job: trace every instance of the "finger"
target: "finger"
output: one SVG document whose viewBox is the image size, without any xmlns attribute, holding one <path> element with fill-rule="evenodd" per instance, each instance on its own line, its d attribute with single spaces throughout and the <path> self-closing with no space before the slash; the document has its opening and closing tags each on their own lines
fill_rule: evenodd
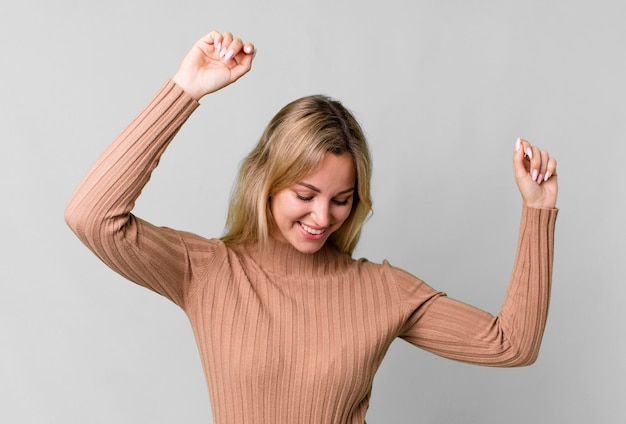
<svg viewBox="0 0 626 424">
<path fill-rule="evenodd" d="M 224 54 L 220 53 L 220 55 L 225 63 L 231 59 L 239 54 L 243 47 L 243 41 L 237 37 L 232 40 L 230 44 L 224 46 L 225 52 Z"/>
<path fill-rule="evenodd" d="M 202 36 L 199 41 L 201 41 L 209 43 L 213 43 L 216 38 L 219 37 L 221 38 L 221 34 L 220 32 L 215 30 L 211 30 L 211 31 Z"/>
<path fill-rule="evenodd" d="M 244 46 L 240 50 L 238 54 L 234 57 L 238 63 L 242 63 L 246 62 L 249 64 L 254 58 L 256 54 L 256 50 L 254 44 L 248 42 L 242 45 Z"/>
<path fill-rule="evenodd" d="M 255 46 L 251 43 L 246 43 L 238 54 L 234 58 L 237 63 L 237 67 L 241 67 L 244 71 L 242 74 L 250 70 L 252 62 L 256 55 L 256 51 Z"/>
<path fill-rule="evenodd" d="M 549 154 L 546 150 L 542 150 L 540 151 L 541 163 L 539 168 L 539 172 L 536 181 L 540 185 L 544 180 L 547 171 L 547 167 L 549 160 Z"/>
<path fill-rule="evenodd" d="M 544 181 L 548 181 L 549 178 L 556 175 L 557 162 L 555 158 L 551 157 L 548 162 L 546 172 L 544 176 Z"/>
<path fill-rule="evenodd" d="M 256 51 L 251 43 L 248 49 L 245 48 L 249 46 L 247 44 L 234 59 L 238 63 L 231 69 L 231 73 L 235 79 L 238 79 L 250 70 L 252 66 L 252 61 L 255 59 Z M 250 51 L 252 53 L 246 53 L 246 50 Z"/>
<path fill-rule="evenodd" d="M 203 36 L 199 41 L 201 43 L 212 45 L 213 45 L 216 51 L 219 51 L 219 47 L 218 47 L 221 41 L 222 37 L 221 33 L 219 31 L 213 30 Z"/>
<path fill-rule="evenodd" d="M 532 153 L 530 149 L 530 143 L 524 139 L 518 138 L 515 144 L 515 149 L 513 157 L 514 171 L 517 178 L 522 178 L 528 174 L 529 170 L 529 161 L 530 161 L 528 153 Z"/>
<path fill-rule="evenodd" d="M 221 33 L 222 39 L 219 52 L 219 56 L 220 58 L 224 58 L 228 50 L 228 45 L 229 47 L 232 42 L 234 37 L 232 33 L 228 31 Z"/>
<path fill-rule="evenodd" d="M 530 169 L 531 177 L 533 181 L 537 181 L 538 176 L 541 168 L 541 152 L 537 146 L 531 146 L 530 149 L 531 152 L 530 157 Z"/>
<path fill-rule="evenodd" d="M 251 55 L 256 53 L 254 44 L 249 42 L 248 42 L 244 44 L 243 51 L 246 54 Z"/>
</svg>

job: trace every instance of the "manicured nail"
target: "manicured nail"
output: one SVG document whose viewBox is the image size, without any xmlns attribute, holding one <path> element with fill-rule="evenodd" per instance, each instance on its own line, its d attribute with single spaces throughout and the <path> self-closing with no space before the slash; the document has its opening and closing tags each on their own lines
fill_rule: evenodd
<svg viewBox="0 0 626 424">
<path fill-rule="evenodd" d="M 217 42 L 216 47 L 216 51 L 220 52 L 221 50 L 221 42 Z"/>
<path fill-rule="evenodd" d="M 543 181 L 543 175 L 541 174 L 539 174 L 537 178 L 537 183 L 540 185 Z"/>
<path fill-rule="evenodd" d="M 220 58 L 223 58 L 225 56 L 226 52 L 226 48 L 225 47 L 221 49 L 220 53 L 219 57 L 220 55 Z"/>
<path fill-rule="evenodd" d="M 529 158 L 530 159 L 532 159 L 532 149 L 529 147 L 528 146 L 525 150 L 526 154 Z"/>
<path fill-rule="evenodd" d="M 229 49 L 224 57 L 224 61 L 228 61 L 229 60 L 233 57 L 234 53 L 232 49 Z"/>
<path fill-rule="evenodd" d="M 515 151 L 519 151 L 521 147 L 521 141 L 519 137 L 516 141 L 515 146 Z"/>
<path fill-rule="evenodd" d="M 550 178 L 551 174 L 550 171 L 547 171 L 544 177 L 544 181 L 546 181 Z"/>
<path fill-rule="evenodd" d="M 536 169 L 532 171 L 532 179 L 533 181 L 537 181 L 538 173 L 538 169 L 537 171 Z"/>
</svg>

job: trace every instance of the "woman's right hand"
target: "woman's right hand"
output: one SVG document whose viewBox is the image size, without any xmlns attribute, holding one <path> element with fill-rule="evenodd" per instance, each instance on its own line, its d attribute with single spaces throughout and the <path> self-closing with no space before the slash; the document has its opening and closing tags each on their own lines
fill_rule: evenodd
<svg viewBox="0 0 626 424">
<path fill-rule="evenodd" d="M 205 95 L 216 91 L 234 82 L 249 71 L 256 52 L 253 43 L 245 43 L 239 38 L 234 36 L 229 32 L 211 31 L 195 43 L 183 60 L 172 80 L 198 101 Z"/>
</svg>

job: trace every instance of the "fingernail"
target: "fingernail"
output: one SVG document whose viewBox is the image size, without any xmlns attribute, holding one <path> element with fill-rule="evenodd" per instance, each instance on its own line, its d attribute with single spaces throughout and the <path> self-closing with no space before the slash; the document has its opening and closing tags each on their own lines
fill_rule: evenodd
<svg viewBox="0 0 626 424">
<path fill-rule="evenodd" d="M 528 147 L 525 150 L 527 156 L 531 159 L 532 159 L 532 149 Z"/>
<path fill-rule="evenodd" d="M 536 169 L 532 171 L 532 179 L 533 181 L 537 181 L 538 172 Z"/>
<path fill-rule="evenodd" d="M 551 174 L 550 171 L 547 171 L 544 177 L 544 181 L 546 181 L 550 178 Z"/>
<path fill-rule="evenodd" d="M 233 50 L 228 50 L 228 51 L 224 57 L 224 61 L 227 61 L 231 59 L 232 58 L 234 54 Z"/>
<path fill-rule="evenodd" d="M 537 178 L 537 183 L 540 185 L 543 181 L 543 175 L 541 174 L 539 174 Z"/>
<path fill-rule="evenodd" d="M 220 58 L 223 58 L 225 56 L 226 52 L 226 48 L 222 48 L 222 50 L 220 52 Z"/>
<path fill-rule="evenodd" d="M 216 51 L 220 52 L 221 50 L 221 42 L 218 42 L 216 45 Z"/>
<path fill-rule="evenodd" d="M 521 147 L 521 141 L 519 137 L 516 141 L 515 146 L 515 151 L 519 151 Z"/>
</svg>

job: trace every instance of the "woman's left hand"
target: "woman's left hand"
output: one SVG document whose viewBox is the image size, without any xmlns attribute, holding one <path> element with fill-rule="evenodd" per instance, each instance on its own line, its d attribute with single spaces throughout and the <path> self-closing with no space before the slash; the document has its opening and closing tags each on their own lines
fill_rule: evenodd
<svg viewBox="0 0 626 424">
<path fill-rule="evenodd" d="M 521 139 L 517 139 L 513 159 L 514 172 L 517 184 L 523 199 L 524 205 L 532 208 L 547 209 L 551 209 L 556 207 L 556 203 L 558 191 L 558 180 L 556 172 L 557 162 L 548 152 L 530 144 L 527 140 Z"/>
<path fill-rule="evenodd" d="M 199 100 L 205 95 L 216 91 L 236 81 L 250 70 L 256 52 L 253 43 L 244 43 L 241 38 L 233 36 L 233 34 L 227 31 L 222 33 L 213 30 L 197 41 L 183 60 L 177 72 L 172 79 L 178 85 L 191 95 L 194 99 Z"/>
</svg>

